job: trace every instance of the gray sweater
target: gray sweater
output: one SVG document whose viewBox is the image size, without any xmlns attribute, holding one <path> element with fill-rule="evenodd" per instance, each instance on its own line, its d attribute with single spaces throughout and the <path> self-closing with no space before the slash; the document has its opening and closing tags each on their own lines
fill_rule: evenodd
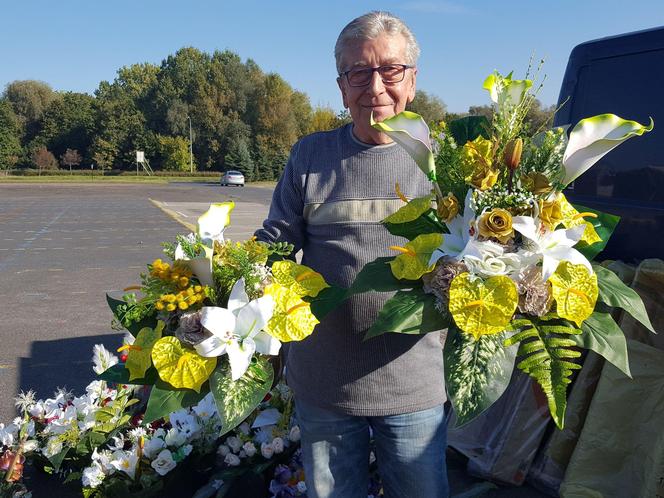
<svg viewBox="0 0 664 498">
<path fill-rule="evenodd" d="M 256 233 L 260 241 L 287 241 L 295 245 L 295 251 L 302 249 L 302 263 L 320 272 L 329 283 L 348 288 L 363 265 L 378 257 L 396 255 L 388 246 L 403 245 L 407 240 L 390 234 L 379 222 L 404 204 L 395 193 L 396 181 L 408 198 L 426 195 L 431 189 L 430 183 L 404 150 L 396 144 L 372 146 L 359 142 L 352 133 L 352 124 L 332 131 L 313 134 L 304 138 L 293 146 L 288 163 L 274 192 L 268 218 Z M 296 396 L 314 405 L 352 415 L 381 416 L 406 413 L 430 408 L 445 401 L 443 359 L 438 332 L 419 336 L 389 333 L 364 341 L 363 336 L 390 295 L 385 293 L 367 293 L 354 296 L 326 316 L 309 337 L 302 341 L 288 344 L 286 365 L 287 379 Z"/>
</svg>

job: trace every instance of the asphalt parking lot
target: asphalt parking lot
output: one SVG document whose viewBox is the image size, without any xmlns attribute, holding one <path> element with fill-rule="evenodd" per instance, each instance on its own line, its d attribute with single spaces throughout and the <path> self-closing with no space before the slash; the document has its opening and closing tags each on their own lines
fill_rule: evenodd
<svg viewBox="0 0 664 498">
<path fill-rule="evenodd" d="M 10 400 L 21 389 L 36 389 L 39 397 L 48 397 L 56 387 L 64 386 L 78 393 L 93 377 L 90 360 L 93 344 L 102 341 L 110 348 L 119 344 L 122 334 L 111 329 L 111 314 L 105 302 L 106 292 L 121 293 L 123 288 L 136 283 L 146 264 L 161 256 L 161 242 L 172 240 L 176 234 L 189 232 L 177 219 L 191 226 L 210 202 L 233 200 L 237 203 L 227 237 L 238 240 L 251 236 L 267 213 L 271 196 L 271 188 L 246 187 L 242 189 L 222 188 L 215 184 L 144 185 L 132 184 L 112 185 L 0 184 L 0 302 L 4 311 L 0 324 L 0 401 L 0 422 L 11 420 L 14 410 Z"/>
</svg>

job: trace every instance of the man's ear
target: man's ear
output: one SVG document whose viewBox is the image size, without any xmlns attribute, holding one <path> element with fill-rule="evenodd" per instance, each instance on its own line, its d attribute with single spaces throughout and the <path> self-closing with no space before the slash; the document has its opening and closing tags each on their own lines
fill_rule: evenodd
<svg viewBox="0 0 664 498">
<path fill-rule="evenodd" d="M 416 80 L 417 68 L 413 68 L 412 71 L 411 80 L 410 84 L 411 84 L 409 91 L 408 99 L 408 103 L 410 103 L 414 100 L 416 92 Z"/>
<path fill-rule="evenodd" d="M 344 107 L 344 108 L 348 108 L 349 106 L 348 105 L 346 91 L 344 87 L 343 81 L 342 77 L 338 77 L 337 80 L 336 80 L 342 95 L 342 99 Z"/>
</svg>

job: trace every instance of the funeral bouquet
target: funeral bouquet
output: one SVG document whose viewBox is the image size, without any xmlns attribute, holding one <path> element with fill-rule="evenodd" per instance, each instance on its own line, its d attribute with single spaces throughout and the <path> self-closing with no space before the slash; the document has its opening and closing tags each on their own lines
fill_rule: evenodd
<svg viewBox="0 0 664 498">
<path fill-rule="evenodd" d="M 396 291 L 367 333 L 367 338 L 387 332 L 418 334 L 447 329 L 445 354 L 446 384 L 460 425 L 470 420 L 492 404 L 507 387 L 514 365 L 534 378 L 545 392 L 553 420 L 562 429 L 566 404 L 566 387 L 574 370 L 579 369 L 580 348 L 594 350 L 630 376 L 625 337 L 609 313 L 612 306 L 622 308 L 654 332 L 640 298 L 612 272 L 591 262 L 606 244 L 619 218 L 569 203 L 562 190 L 613 148 L 630 138 L 649 132 L 652 128 L 608 113 L 583 119 L 571 129 L 528 130 L 523 121 L 535 98 L 530 79 L 517 80 L 494 72 L 484 83 L 494 105 L 494 117 L 470 116 L 436 126 L 432 133 L 419 115 L 406 112 L 372 125 L 401 144 L 433 183 L 430 195 L 408 200 L 395 188 L 405 204 L 382 222 L 391 233 L 407 238 L 405 245 L 391 247 L 398 255 L 375 260 L 361 271 L 349 292 Z"/>
<path fill-rule="evenodd" d="M 246 418 L 270 390 L 275 376 L 273 364 L 283 342 L 303 339 L 312 333 L 318 320 L 312 311 L 312 300 L 328 287 L 321 275 L 288 259 L 293 247 L 285 243 L 267 244 L 253 239 L 242 242 L 224 241 L 223 232 L 229 224 L 234 202 L 211 204 L 209 210 L 198 219 L 197 231 L 164 246 L 169 261 L 156 259 L 141 277 L 141 285 L 135 286 L 120 300 L 109 296 L 108 301 L 119 324 L 132 334 L 123 347 L 121 361 L 101 374 L 100 378 L 122 384 L 152 385 L 145 415 L 147 421 L 156 420 L 170 413 L 196 404 L 210 392 L 214 397 L 221 421 L 221 434 L 230 431 Z"/>
</svg>

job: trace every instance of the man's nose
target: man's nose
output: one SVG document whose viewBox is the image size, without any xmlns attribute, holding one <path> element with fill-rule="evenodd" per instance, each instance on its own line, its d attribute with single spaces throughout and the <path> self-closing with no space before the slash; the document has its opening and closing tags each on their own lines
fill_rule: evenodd
<svg viewBox="0 0 664 498">
<path fill-rule="evenodd" d="M 377 71 L 373 71 L 370 82 L 367 86 L 367 91 L 373 94 L 377 95 L 383 93 L 385 90 L 385 85 L 382 80 L 381 74 Z"/>
</svg>

